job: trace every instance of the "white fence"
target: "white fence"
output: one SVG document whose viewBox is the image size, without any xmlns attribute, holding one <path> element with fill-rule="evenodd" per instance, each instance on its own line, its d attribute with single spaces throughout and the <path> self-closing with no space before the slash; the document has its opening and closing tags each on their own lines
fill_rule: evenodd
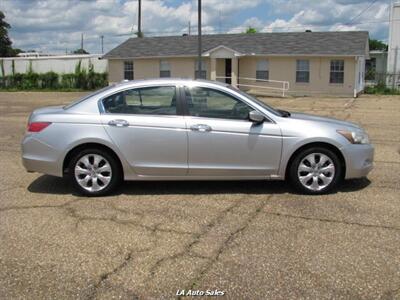
<svg viewBox="0 0 400 300">
<path fill-rule="evenodd" d="M 264 91 L 271 92 L 275 95 L 277 93 L 283 97 L 285 97 L 285 93 L 289 90 L 289 82 L 287 81 L 270 80 L 242 77 L 237 78 L 238 81 L 237 86 L 240 87 L 248 88 L 254 92 Z M 216 80 L 221 80 L 225 81 L 227 79 L 231 79 L 231 77 L 216 76 Z"/>
<path fill-rule="evenodd" d="M 94 66 L 94 71 L 100 73 L 107 72 L 108 64 L 107 59 L 99 59 L 102 55 L 91 54 L 86 55 L 74 55 L 52 56 L 26 57 L 22 57 L 0 58 L 0 76 L 13 75 L 13 68 L 15 73 L 27 73 L 30 69 L 36 73 L 45 73 L 51 71 L 59 74 L 74 73 L 76 67 L 81 61 L 81 69 L 85 69 L 88 70 L 90 64 Z"/>
</svg>

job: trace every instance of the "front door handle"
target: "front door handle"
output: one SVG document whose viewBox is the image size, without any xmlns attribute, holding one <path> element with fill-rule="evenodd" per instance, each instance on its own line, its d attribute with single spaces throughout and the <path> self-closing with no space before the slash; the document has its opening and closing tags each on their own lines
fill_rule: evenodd
<svg viewBox="0 0 400 300">
<path fill-rule="evenodd" d="M 112 126 L 121 127 L 125 127 L 129 126 L 129 122 L 125 120 L 121 119 L 114 119 L 116 120 L 112 120 L 108 122 L 108 125 Z"/>
<path fill-rule="evenodd" d="M 195 124 L 197 125 L 193 125 L 189 128 L 193 131 L 205 132 L 209 132 L 213 129 L 208 125 L 204 124 Z"/>
</svg>

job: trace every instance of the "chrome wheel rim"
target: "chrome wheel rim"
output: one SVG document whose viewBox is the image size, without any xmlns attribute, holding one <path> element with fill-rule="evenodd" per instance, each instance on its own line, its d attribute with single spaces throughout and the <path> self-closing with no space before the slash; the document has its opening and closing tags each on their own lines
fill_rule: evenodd
<svg viewBox="0 0 400 300">
<path fill-rule="evenodd" d="M 78 184 L 84 189 L 90 192 L 95 192 L 100 191 L 107 187 L 110 184 L 112 176 L 112 171 L 110 163 L 103 156 L 96 154 L 88 154 L 83 156 L 79 159 L 75 165 L 75 178 Z"/>
<path fill-rule="evenodd" d="M 300 183 L 306 188 L 312 191 L 319 191 L 328 187 L 331 183 L 335 175 L 335 165 L 330 157 L 322 153 L 311 153 L 302 159 L 298 167 L 298 178 Z"/>
</svg>

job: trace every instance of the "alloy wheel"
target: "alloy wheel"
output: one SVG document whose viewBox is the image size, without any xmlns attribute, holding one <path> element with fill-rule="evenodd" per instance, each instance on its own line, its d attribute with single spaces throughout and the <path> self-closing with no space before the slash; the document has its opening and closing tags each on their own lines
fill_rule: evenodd
<svg viewBox="0 0 400 300">
<path fill-rule="evenodd" d="M 297 175 L 300 182 L 304 187 L 312 191 L 319 191 L 329 186 L 333 180 L 335 175 L 335 166 L 331 158 L 325 154 L 321 153 L 311 153 L 304 157 L 300 162 L 298 169 Z"/>
<path fill-rule="evenodd" d="M 102 190 L 107 187 L 110 183 L 112 178 L 112 169 L 110 164 L 107 159 L 102 156 L 98 154 L 87 154 L 83 156 L 76 162 L 74 170 L 75 178 L 78 184 L 84 189 L 90 192 L 97 192 Z"/>
</svg>

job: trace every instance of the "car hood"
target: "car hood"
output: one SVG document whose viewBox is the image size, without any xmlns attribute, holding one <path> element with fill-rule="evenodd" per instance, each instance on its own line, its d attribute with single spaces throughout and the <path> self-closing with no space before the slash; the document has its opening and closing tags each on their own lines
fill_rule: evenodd
<svg viewBox="0 0 400 300">
<path fill-rule="evenodd" d="M 337 127 L 351 127 L 355 129 L 361 129 L 360 126 L 354 123 L 340 120 L 332 118 L 326 117 L 317 116 L 309 114 L 301 113 L 294 112 L 293 114 L 292 112 L 290 118 L 292 119 L 310 121 L 319 123 L 330 124 L 334 125 Z"/>
</svg>

